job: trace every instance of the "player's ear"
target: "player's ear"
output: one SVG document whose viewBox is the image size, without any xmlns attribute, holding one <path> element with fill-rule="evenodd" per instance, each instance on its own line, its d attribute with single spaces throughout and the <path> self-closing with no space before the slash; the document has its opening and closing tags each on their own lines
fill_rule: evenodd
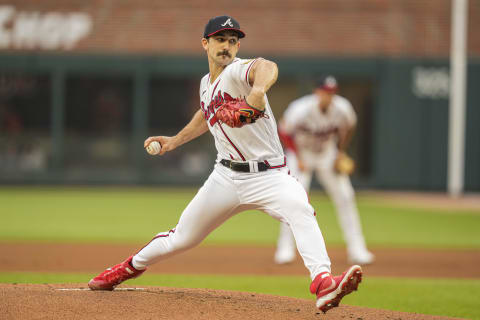
<svg viewBox="0 0 480 320">
<path fill-rule="evenodd" d="M 201 43 L 202 41 L 202 46 L 206 52 L 207 48 L 208 50 L 208 39 L 206 38 L 202 38 Z"/>
</svg>

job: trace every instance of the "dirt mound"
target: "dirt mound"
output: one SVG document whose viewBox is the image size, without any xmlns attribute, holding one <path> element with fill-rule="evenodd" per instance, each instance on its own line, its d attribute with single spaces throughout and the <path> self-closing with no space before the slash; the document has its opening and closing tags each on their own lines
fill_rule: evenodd
<svg viewBox="0 0 480 320">
<path fill-rule="evenodd" d="M 121 286 L 114 291 L 90 291 L 83 285 L 73 284 L 65 285 L 40 285 L 0 284 L 0 307 L 2 319 L 47 319 L 51 320 L 62 319 L 126 319 L 130 320 L 163 319 L 175 320 L 182 319 L 206 319 L 210 320 L 225 319 L 247 319 L 251 320 L 262 319 L 322 319 L 337 320 L 353 319 L 358 320 L 377 319 L 453 319 L 451 318 L 373 309 L 361 307 L 343 306 L 329 311 L 325 316 L 315 308 L 313 300 L 307 300 L 260 294 L 214 290 L 198 289 L 184 289 L 157 287 L 144 287 L 130 288 L 126 286 Z"/>
</svg>

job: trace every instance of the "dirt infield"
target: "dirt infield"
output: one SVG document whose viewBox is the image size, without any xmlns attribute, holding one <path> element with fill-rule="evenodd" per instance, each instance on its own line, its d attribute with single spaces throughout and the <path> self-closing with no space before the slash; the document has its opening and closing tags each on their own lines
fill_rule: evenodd
<svg viewBox="0 0 480 320">
<path fill-rule="evenodd" d="M 373 309 L 361 307 L 341 306 L 330 311 L 325 315 L 316 310 L 311 300 L 289 298 L 269 295 L 201 289 L 181 289 L 157 287 L 147 287 L 126 289 L 109 292 L 95 292 L 86 290 L 84 285 L 15 285 L 0 284 L 0 307 L 2 319 L 47 319 L 52 320 L 63 319 L 126 319 L 131 320 L 164 319 L 174 320 L 185 319 L 211 320 L 222 319 L 242 320 L 246 319 L 255 320 L 263 319 L 290 320 L 300 319 L 304 320 L 313 319 L 343 320 L 350 319 L 360 320 L 375 319 L 405 320 L 410 319 L 428 320 L 433 319 L 453 319 L 451 318 Z"/>
<path fill-rule="evenodd" d="M 42 244 L 0 243 L 0 271 L 63 272 L 86 272 L 97 273 L 107 267 L 120 262 L 131 254 L 136 252 L 141 246 L 86 244 Z M 299 256 L 293 264 L 279 267 L 273 263 L 274 248 L 268 247 L 223 247 L 201 246 L 167 260 L 163 263 L 157 263 L 149 268 L 149 273 L 206 274 L 244 274 L 277 275 L 302 275 L 309 276 Z M 385 248 L 372 250 L 376 256 L 376 261 L 373 265 L 364 267 L 365 276 L 428 277 L 480 278 L 480 250 L 452 250 L 398 249 Z M 332 261 L 332 272 L 339 273 L 348 267 L 344 248 L 327 248 Z"/>
<path fill-rule="evenodd" d="M 146 287 L 142 290 L 127 291 L 128 282 L 113 292 L 92 292 L 86 289 L 86 284 L 64 285 L 36 285 L 0 284 L 0 319 L 126 319 L 130 320 L 143 319 L 213 319 L 337 319 L 341 320 L 352 319 L 358 320 L 371 319 L 450 319 L 446 317 L 431 316 L 348 306 L 342 306 L 328 312 L 326 317 L 315 309 L 313 300 L 298 299 L 258 294 L 213 290 Z M 125 245 L 45 244 L 0 243 L 0 271 L 67 272 L 83 272 L 95 274 L 120 261 L 139 248 Z M 150 267 L 148 273 L 208 274 L 304 275 L 308 277 L 299 257 L 295 263 L 285 266 L 278 266 L 273 263 L 274 248 L 242 247 L 221 247 L 201 246 Z M 436 250 L 374 249 L 377 259 L 374 265 L 364 267 L 364 276 L 449 277 L 479 278 L 480 251 L 476 250 Z M 347 265 L 344 248 L 329 248 L 335 274 L 341 272 Z"/>
</svg>

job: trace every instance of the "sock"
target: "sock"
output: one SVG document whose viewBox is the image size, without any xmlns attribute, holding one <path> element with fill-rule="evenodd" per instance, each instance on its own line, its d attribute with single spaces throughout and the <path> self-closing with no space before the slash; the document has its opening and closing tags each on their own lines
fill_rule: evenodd
<svg viewBox="0 0 480 320">
<path fill-rule="evenodd" d="M 135 269 L 135 270 L 140 271 L 144 270 L 147 268 L 143 266 L 139 266 L 134 263 L 134 259 L 133 257 L 131 261 L 130 259 L 129 265 Z"/>
</svg>

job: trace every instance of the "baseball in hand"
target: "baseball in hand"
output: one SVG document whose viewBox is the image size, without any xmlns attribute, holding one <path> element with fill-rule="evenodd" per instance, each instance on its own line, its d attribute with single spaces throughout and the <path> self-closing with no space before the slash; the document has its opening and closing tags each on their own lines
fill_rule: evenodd
<svg viewBox="0 0 480 320">
<path fill-rule="evenodd" d="M 161 146 L 159 142 L 157 141 L 152 141 L 146 148 L 147 152 L 151 155 L 157 155 L 161 150 Z"/>
</svg>

